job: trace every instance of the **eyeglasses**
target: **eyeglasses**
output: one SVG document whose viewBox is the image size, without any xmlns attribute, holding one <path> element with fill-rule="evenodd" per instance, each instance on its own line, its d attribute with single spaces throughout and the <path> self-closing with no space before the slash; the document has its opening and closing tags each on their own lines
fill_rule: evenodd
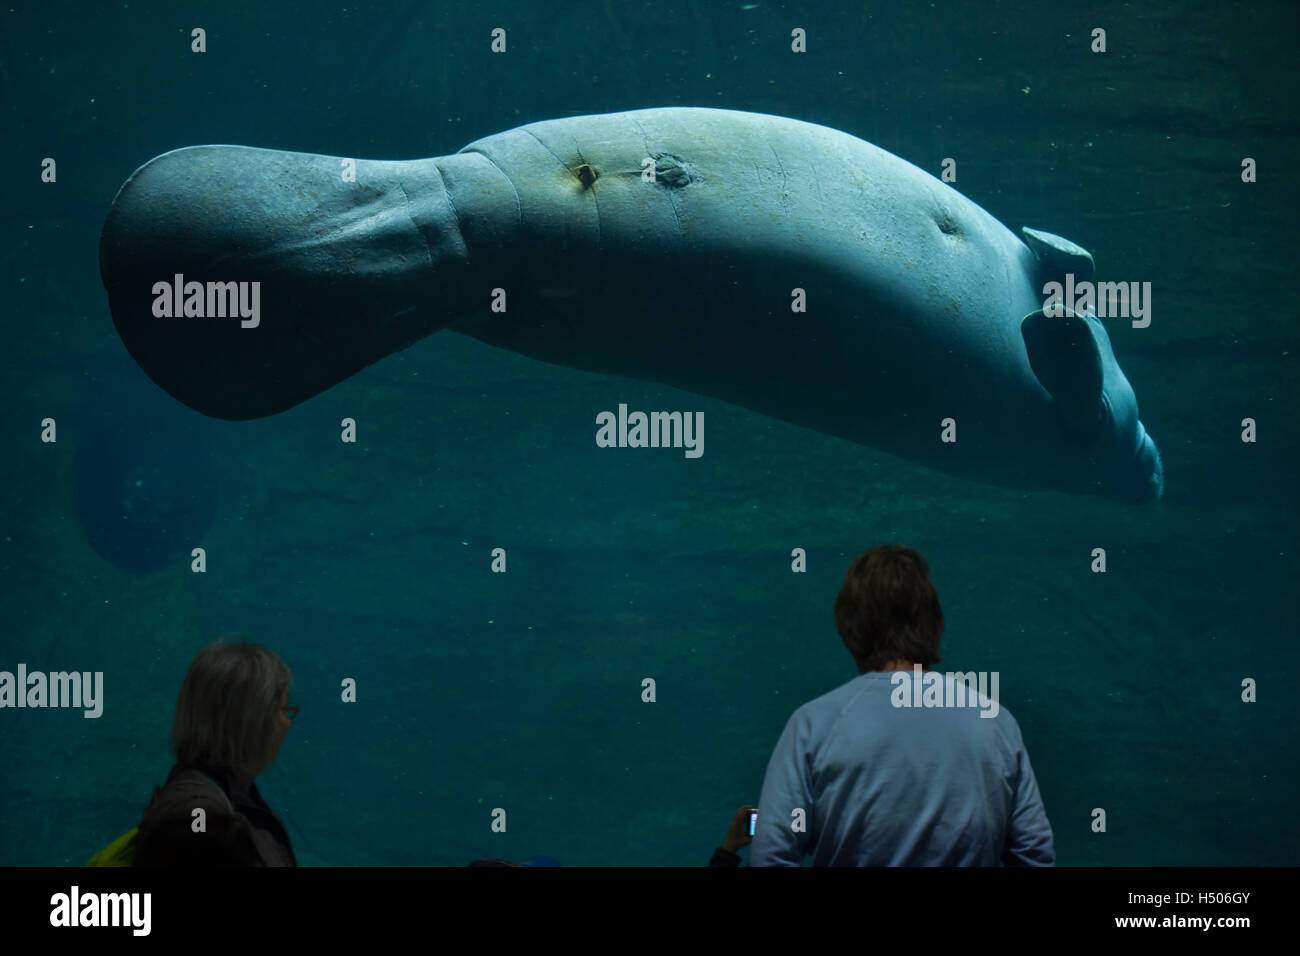
<svg viewBox="0 0 1300 956">
<path fill-rule="evenodd" d="M 295 719 L 299 712 L 299 707 L 294 704 L 288 704 L 288 705 L 281 707 L 282 712 L 286 714 L 291 721 Z"/>
</svg>

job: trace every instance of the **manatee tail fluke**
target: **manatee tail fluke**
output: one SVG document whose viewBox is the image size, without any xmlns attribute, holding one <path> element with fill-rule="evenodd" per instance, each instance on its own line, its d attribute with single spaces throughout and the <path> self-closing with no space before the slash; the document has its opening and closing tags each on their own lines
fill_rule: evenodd
<svg viewBox="0 0 1300 956">
<path fill-rule="evenodd" d="M 248 419 L 273 414 L 298 404 L 465 313 L 467 254 L 458 216 L 448 200 L 435 160 L 379 162 L 232 146 L 198 146 L 165 153 L 138 169 L 121 188 L 105 221 L 100 244 L 100 268 L 115 325 L 128 350 L 154 382 L 192 408 L 220 419 Z"/>
</svg>

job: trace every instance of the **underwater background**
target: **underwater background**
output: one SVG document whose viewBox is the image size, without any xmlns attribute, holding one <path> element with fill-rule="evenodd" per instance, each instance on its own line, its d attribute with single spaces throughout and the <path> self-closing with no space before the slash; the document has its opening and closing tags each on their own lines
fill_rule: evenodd
<svg viewBox="0 0 1300 956">
<path fill-rule="evenodd" d="M 1020 723 L 1064 865 L 1298 864 L 1296 549 L 1297 389 L 1296 208 L 1296 6 L 1292 3 L 556 3 L 130 3 L 0 4 L 1 235 L 0 669 L 104 671 L 104 715 L 86 720 L 77 710 L 0 710 L 0 865 L 78 865 L 132 825 L 168 771 L 171 713 L 186 665 L 202 644 L 231 631 L 273 647 L 291 667 L 300 715 L 258 787 L 288 825 L 301 864 L 462 865 L 476 858 L 705 866 L 740 804 L 756 802 L 770 752 L 792 710 L 857 675 L 833 625 L 832 603 L 851 558 L 878 542 L 908 543 L 926 555 L 947 620 L 942 669 L 999 671 L 1002 701 Z M 441 331 L 286 413 L 249 423 L 210 420 L 174 402 L 135 367 L 113 328 L 96 261 L 103 216 L 123 179 L 152 156 L 187 144 L 230 143 L 363 158 L 404 159 L 449 154 L 475 139 L 536 120 L 680 104 L 780 114 L 850 132 L 934 173 L 955 156 L 959 190 L 1008 226 L 1046 228 L 1093 251 L 1100 279 L 1152 282 L 1152 325 L 1105 324 L 1165 463 L 1166 497 L 1144 508 L 1051 492 L 1021 493 L 975 484 L 719 402 L 653 384 L 551 366 Z M 597 449 L 593 416 L 624 401 L 632 409 L 700 409 L 709 421 L 707 454 Z M 361 423 L 356 446 L 338 441 L 342 417 Z M 207 548 L 207 573 L 190 573 L 192 545 Z M 508 551 L 508 574 L 488 573 L 494 547 Z M 793 547 L 808 549 L 808 573 L 790 573 Z M 1090 573 L 1092 548 L 1107 548 L 1108 573 Z M 491 833 L 491 808 L 507 809 L 508 833 Z M 343 678 L 357 679 L 358 702 L 338 702 Z M 489 52 L 493 28 L 507 29 L 508 53 Z M 808 53 L 790 53 L 792 28 L 807 30 Z M 192 28 L 207 30 L 207 53 L 190 52 Z M 1093 28 L 1106 29 L 1107 53 L 1089 52 Z M 57 444 L 39 440 L 44 417 L 57 420 Z M 43 158 L 57 159 L 57 183 L 40 181 Z M 657 703 L 641 702 L 642 678 L 657 680 Z M 1258 182 L 1242 183 L 1242 158 L 1257 160 Z M 1241 441 L 1243 417 L 1258 422 L 1258 442 Z M 1244 679 L 1258 681 L 1258 703 L 1241 701 Z M 1107 832 L 1090 829 L 1096 807 L 1107 810 Z"/>
</svg>

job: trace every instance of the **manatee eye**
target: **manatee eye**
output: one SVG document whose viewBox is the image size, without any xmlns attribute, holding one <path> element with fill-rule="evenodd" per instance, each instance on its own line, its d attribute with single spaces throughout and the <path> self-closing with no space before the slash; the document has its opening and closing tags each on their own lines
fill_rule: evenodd
<svg viewBox="0 0 1300 956">
<path fill-rule="evenodd" d="M 584 189 L 588 189 L 595 181 L 599 177 L 599 173 L 590 165 L 584 163 L 576 168 L 575 173 L 577 177 L 582 184 Z"/>
</svg>

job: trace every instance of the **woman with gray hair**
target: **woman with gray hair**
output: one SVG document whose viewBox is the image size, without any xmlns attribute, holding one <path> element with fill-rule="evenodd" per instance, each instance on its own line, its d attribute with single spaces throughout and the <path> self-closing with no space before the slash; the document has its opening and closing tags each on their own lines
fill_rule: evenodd
<svg viewBox="0 0 1300 956">
<path fill-rule="evenodd" d="M 291 673 L 281 658 L 263 644 L 229 643 L 223 638 L 202 648 L 189 666 L 179 694 L 170 743 L 177 760 L 162 788 L 157 788 L 139 826 L 135 866 L 297 866 L 286 827 L 261 796 L 253 781 L 276 757 L 298 707 L 288 704 Z"/>
</svg>

